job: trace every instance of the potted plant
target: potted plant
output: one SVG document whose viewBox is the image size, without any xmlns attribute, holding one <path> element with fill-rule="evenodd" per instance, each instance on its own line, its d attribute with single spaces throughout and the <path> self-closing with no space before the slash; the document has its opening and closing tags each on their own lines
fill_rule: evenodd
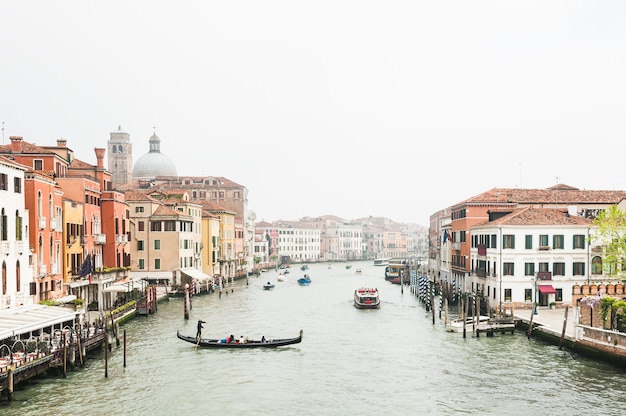
<svg viewBox="0 0 626 416">
<path fill-rule="evenodd" d="M 550 305 L 550 309 L 555 309 L 556 307 L 556 302 L 554 301 L 552 302 L 550 302 L 549 307 Z"/>
</svg>

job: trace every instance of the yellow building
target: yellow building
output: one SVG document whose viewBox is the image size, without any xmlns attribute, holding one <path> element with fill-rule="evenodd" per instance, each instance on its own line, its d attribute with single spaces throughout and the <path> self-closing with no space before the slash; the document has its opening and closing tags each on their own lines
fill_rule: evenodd
<svg viewBox="0 0 626 416">
<path fill-rule="evenodd" d="M 82 298 L 88 303 L 88 291 L 89 281 L 88 276 L 81 276 L 80 268 L 85 259 L 84 246 L 84 235 L 85 233 L 83 220 L 84 216 L 83 207 L 83 203 L 64 198 L 62 211 L 63 231 L 63 245 L 64 267 L 62 271 L 63 283 L 73 290 L 67 292 L 75 293 L 77 297 Z"/>
<path fill-rule="evenodd" d="M 217 269 L 213 272 L 227 278 L 234 278 L 239 259 L 236 252 L 235 229 L 235 221 L 236 213 L 218 205 L 208 201 L 203 201 L 202 206 L 206 212 L 218 217 L 219 219 L 219 230 L 217 238 L 216 257 L 217 255 Z"/>
</svg>

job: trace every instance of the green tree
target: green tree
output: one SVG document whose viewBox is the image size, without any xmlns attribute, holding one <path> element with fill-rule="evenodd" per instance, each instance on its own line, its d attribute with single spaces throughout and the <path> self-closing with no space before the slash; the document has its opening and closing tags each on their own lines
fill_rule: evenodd
<svg viewBox="0 0 626 416">
<path fill-rule="evenodd" d="M 590 236 L 590 241 L 602 247 L 603 254 L 602 258 L 604 270 L 608 275 L 624 276 L 626 255 L 626 213 L 620 210 L 617 205 L 613 205 L 607 210 L 602 210 L 593 223 L 595 227 Z"/>
</svg>

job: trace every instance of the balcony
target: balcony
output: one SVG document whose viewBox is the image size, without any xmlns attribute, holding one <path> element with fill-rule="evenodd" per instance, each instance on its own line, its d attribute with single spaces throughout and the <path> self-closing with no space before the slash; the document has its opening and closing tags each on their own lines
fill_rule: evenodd
<svg viewBox="0 0 626 416">
<path fill-rule="evenodd" d="M 548 251 L 550 250 L 550 246 L 539 246 L 538 249 L 540 251 Z"/>
<path fill-rule="evenodd" d="M 56 218 L 51 218 L 50 221 L 50 229 L 57 231 L 57 223 Z"/>
<path fill-rule="evenodd" d="M 51 267 L 51 274 L 55 275 L 59 273 L 59 269 L 58 264 L 52 264 Z"/>
<path fill-rule="evenodd" d="M 44 277 L 47 273 L 47 265 L 45 264 L 40 264 L 39 267 L 39 277 Z"/>
<path fill-rule="evenodd" d="M 40 230 L 44 230 L 46 227 L 46 217 L 39 217 L 38 221 L 38 225 Z"/>
<path fill-rule="evenodd" d="M 128 243 L 128 236 L 125 234 L 118 234 L 120 235 L 116 235 L 116 243 L 120 244 L 124 244 Z"/>
<path fill-rule="evenodd" d="M 94 243 L 98 245 L 102 245 L 106 243 L 106 234 L 94 234 Z"/>
</svg>

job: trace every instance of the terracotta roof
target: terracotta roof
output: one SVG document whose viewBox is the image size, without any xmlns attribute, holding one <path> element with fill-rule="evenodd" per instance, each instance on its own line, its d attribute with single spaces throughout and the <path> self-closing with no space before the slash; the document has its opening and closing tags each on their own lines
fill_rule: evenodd
<svg viewBox="0 0 626 416">
<path fill-rule="evenodd" d="M 168 206 L 164 205 L 160 205 L 154 212 L 152 216 L 183 216 L 187 217 L 189 216 L 177 210 L 168 207 Z"/>
<path fill-rule="evenodd" d="M 556 226 L 579 225 L 585 226 L 591 224 L 594 220 L 576 215 L 570 215 L 566 209 L 549 208 L 522 207 L 515 210 L 509 214 L 490 222 L 488 221 L 475 226 L 475 227 L 501 225 L 515 226 L 524 225 L 530 226 L 537 225 Z"/>
<path fill-rule="evenodd" d="M 73 159 L 70 165 L 69 166 L 70 169 L 95 169 L 95 166 L 81 160 L 77 159 Z"/>
<path fill-rule="evenodd" d="M 626 191 L 606 190 L 581 190 L 565 185 L 560 185 L 547 189 L 494 188 L 454 205 L 454 206 L 471 205 L 498 204 L 566 204 L 570 205 L 583 204 L 617 204 L 626 198 Z"/>
<path fill-rule="evenodd" d="M 142 192 L 129 190 L 124 192 L 125 200 L 128 201 L 155 201 L 151 197 Z"/>
<path fill-rule="evenodd" d="M 46 154 L 55 155 L 55 153 L 44 148 L 27 142 L 23 140 L 21 144 L 22 148 L 22 152 L 15 154 Z M 12 154 L 11 143 L 6 145 L 0 145 L 0 153 L 7 154 Z"/>
</svg>

